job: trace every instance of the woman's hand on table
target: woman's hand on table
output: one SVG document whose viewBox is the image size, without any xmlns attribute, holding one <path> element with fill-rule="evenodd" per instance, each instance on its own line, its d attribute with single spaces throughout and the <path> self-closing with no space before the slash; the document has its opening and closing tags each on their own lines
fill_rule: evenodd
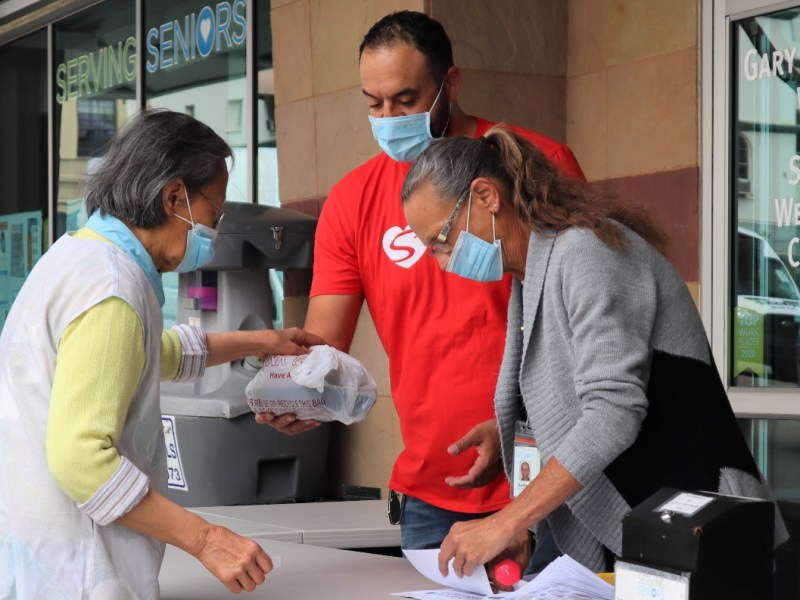
<svg viewBox="0 0 800 600">
<path fill-rule="evenodd" d="M 223 527 L 211 525 L 204 534 L 202 544 L 199 551 L 195 555 L 198 560 L 233 593 L 238 593 L 243 590 L 250 592 L 265 581 L 265 575 L 271 571 L 273 567 L 271 559 L 255 541 L 240 536 Z"/>
</svg>

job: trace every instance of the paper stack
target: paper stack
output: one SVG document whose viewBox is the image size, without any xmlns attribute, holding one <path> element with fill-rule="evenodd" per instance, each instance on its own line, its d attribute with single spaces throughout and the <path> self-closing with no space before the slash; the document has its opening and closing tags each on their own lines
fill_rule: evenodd
<svg viewBox="0 0 800 600">
<path fill-rule="evenodd" d="M 501 592 L 493 594 L 484 568 L 476 569 L 470 577 L 458 578 L 451 571 L 445 579 L 438 572 L 438 549 L 405 551 L 407 557 L 419 572 L 435 582 L 450 586 L 446 589 L 396 593 L 392 595 L 421 600 L 475 600 L 483 598 L 500 598 L 507 600 L 613 600 L 615 588 L 566 554 L 556 559 L 530 581 L 520 581 L 513 592 Z"/>
</svg>

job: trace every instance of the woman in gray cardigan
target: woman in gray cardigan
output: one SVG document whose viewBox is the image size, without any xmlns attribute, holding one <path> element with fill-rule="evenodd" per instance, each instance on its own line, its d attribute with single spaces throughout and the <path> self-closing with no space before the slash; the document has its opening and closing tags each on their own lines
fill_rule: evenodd
<svg viewBox="0 0 800 600">
<path fill-rule="evenodd" d="M 421 155 L 408 174 L 401 194 L 410 227 L 445 270 L 479 281 L 498 280 L 504 272 L 513 274 L 506 347 L 495 395 L 497 424 L 505 471 L 512 478 L 515 424 L 524 415 L 541 451 L 542 471 L 508 506 L 488 518 L 454 524 L 438 555 L 443 575 L 451 558 L 459 576 L 500 555 L 528 528 L 548 526 L 559 549 L 595 571 L 605 570 L 621 551 L 621 520 L 625 513 L 664 486 L 770 499 L 771 495 L 738 427 L 714 363 L 703 325 L 683 279 L 655 247 L 662 242 L 659 232 L 642 210 L 624 203 L 586 183 L 563 177 L 536 148 L 506 129 L 494 128 L 481 139 L 451 138 L 437 142 Z M 787 534 L 776 508 L 776 542 L 783 542 Z"/>
</svg>

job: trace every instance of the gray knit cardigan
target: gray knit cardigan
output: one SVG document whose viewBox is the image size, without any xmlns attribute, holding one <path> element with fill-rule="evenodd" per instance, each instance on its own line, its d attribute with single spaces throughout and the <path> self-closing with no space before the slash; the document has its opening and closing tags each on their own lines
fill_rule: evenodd
<svg viewBox="0 0 800 600">
<path fill-rule="evenodd" d="M 622 518 L 631 509 L 664 486 L 762 498 L 772 498 L 740 431 L 714 364 L 702 322 L 684 281 L 666 259 L 639 236 L 623 227 L 629 244 L 622 250 L 609 247 L 587 229 L 571 228 L 556 236 L 530 235 L 524 283 L 514 280 L 509 308 L 506 346 L 496 391 L 495 404 L 507 477 L 512 478 L 514 425 L 524 407 L 545 462 L 553 456 L 583 485 L 583 489 L 545 519 L 560 550 L 595 571 L 604 569 L 604 546 L 618 556 L 621 552 Z M 776 545 L 788 537 L 776 507 Z"/>
</svg>

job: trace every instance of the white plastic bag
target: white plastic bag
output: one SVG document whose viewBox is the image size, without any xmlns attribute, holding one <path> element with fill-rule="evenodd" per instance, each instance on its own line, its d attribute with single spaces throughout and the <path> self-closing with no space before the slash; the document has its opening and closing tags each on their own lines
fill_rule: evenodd
<svg viewBox="0 0 800 600">
<path fill-rule="evenodd" d="M 302 356 L 272 356 L 266 359 L 264 365 L 245 389 L 249 407 L 255 412 L 271 412 L 277 415 L 293 412 L 300 419 L 313 419 L 321 421 L 338 420 L 348 425 L 361 420 L 367 415 L 377 398 L 377 385 L 367 370 L 358 360 L 330 346 L 321 345 L 312 347 L 310 354 Z"/>
</svg>

